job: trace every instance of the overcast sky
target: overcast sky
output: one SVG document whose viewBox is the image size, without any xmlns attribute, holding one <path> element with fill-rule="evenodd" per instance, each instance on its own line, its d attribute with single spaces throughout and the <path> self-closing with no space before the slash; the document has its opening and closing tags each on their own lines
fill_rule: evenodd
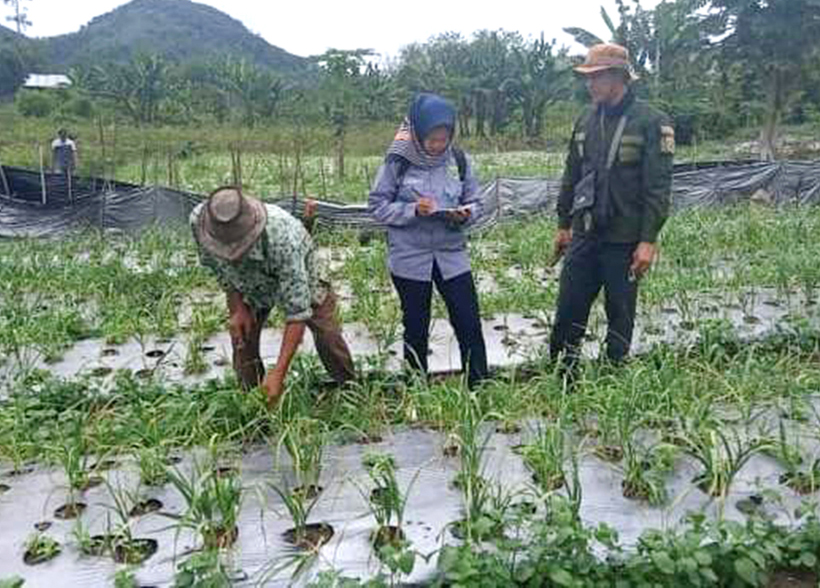
<svg viewBox="0 0 820 588">
<path fill-rule="evenodd" d="M 561 30 L 568 26 L 582 26 L 605 38 L 609 37 L 600 15 L 600 6 L 604 6 L 616 20 L 615 0 L 482 0 L 470 2 L 463 0 L 287 0 L 280 2 L 269 0 L 202 0 L 204 4 L 212 6 L 243 22 L 251 31 L 260 35 L 270 43 L 297 55 L 306 56 L 319 54 L 332 47 L 341 49 L 372 48 L 384 56 L 395 56 L 403 45 L 416 41 L 425 41 L 431 36 L 448 31 L 458 31 L 467 36 L 474 31 L 484 29 L 502 29 L 519 31 L 526 36 L 536 37 L 543 31 L 548 39 L 557 39 L 560 44 L 572 45 L 572 39 Z M 122 0 L 22 0 L 27 7 L 33 26 L 26 32 L 30 36 L 52 36 L 76 31 L 94 17 L 107 12 L 127 2 Z M 658 4 L 660 0 L 643 0 L 642 4 L 646 9 Z M 0 10 L 4 16 L 9 14 L 9 8 L 1 5 Z"/>
</svg>

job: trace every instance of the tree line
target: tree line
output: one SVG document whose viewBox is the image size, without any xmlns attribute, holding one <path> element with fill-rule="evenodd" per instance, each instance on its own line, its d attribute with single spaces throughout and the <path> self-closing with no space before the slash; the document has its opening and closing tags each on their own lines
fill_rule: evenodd
<svg viewBox="0 0 820 588">
<path fill-rule="evenodd" d="M 278 117 L 330 126 L 341 145 L 349 125 L 361 122 L 395 120 L 401 116 L 411 95 L 419 91 L 434 91 L 450 98 L 459 108 L 459 132 L 464 136 L 483 137 L 512 134 L 535 141 L 543 137 L 545 123 L 554 105 L 585 100 L 584 87 L 573 79 L 572 66 L 580 57 L 544 37 L 526 39 L 519 32 L 483 30 L 468 37 L 450 32 L 404 47 L 392 62 L 377 64 L 372 50 L 331 50 L 312 59 L 313 69 L 296 80 L 277 74 L 233 55 L 200 63 L 176 63 L 159 55 L 138 55 L 126 64 L 100 64 L 71 70 L 80 111 L 86 113 L 102 105 L 139 124 L 186 124 L 208 120 L 231 121 L 252 127 Z M 600 11 L 610 37 L 600 39 L 580 25 L 564 29 L 583 45 L 612 40 L 628 47 L 639 79 L 635 91 L 674 116 L 679 141 L 686 143 L 699 136 L 719 137 L 743 126 L 759 125 L 762 156 L 774 157 L 780 125 L 784 122 L 820 121 L 820 54 L 820 0 L 666 0 L 650 10 L 642 7 L 639 0 L 616 0 L 617 14 Z"/>
</svg>

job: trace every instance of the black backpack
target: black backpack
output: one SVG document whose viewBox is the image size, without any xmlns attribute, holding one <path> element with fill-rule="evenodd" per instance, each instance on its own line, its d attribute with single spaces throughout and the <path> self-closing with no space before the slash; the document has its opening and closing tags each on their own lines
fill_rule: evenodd
<svg viewBox="0 0 820 588">
<path fill-rule="evenodd" d="M 467 162 L 465 153 L 460 149 L 456 147 L 451 147 L 451 150 L 457 165 L 460 182 L 464 182 L 466 178 L 467 168 Z M 396 185 L 399 186 L 411 164 L 409 160 L 397 154 L 391 154 L 390 160 L 394 161 L 398 161 L 399 165 L 396 176 Z"/>
</svg>

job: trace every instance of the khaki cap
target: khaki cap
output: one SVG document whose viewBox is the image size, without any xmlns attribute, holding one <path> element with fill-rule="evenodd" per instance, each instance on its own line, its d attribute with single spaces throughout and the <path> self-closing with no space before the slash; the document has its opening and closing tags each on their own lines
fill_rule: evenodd
<svg viewBox="0 0 820 588">
<path fill-rule="evenodd" d="M 607 70 L 614 69 L 619 69 L 625 71 L 629 77 L 630 81 L 635 81 L 639 78 L 633 71 L 630 63 L 628 50 L 623 46 L 611 43 L 605 43 L 592 46 L 589 51 L 583 64 L 575 67 L 574 71 L 583 75 L 588 75 Z"/>
</svg>

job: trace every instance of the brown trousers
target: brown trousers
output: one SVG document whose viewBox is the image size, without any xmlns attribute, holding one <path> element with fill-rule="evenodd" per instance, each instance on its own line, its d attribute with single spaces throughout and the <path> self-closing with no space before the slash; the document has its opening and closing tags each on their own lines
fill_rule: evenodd
<svg viewBox="0 0 820 588">
<path fill-rule="evenodd" d="M 337 297 L 331 289 L 322 304 L 314 307 L 312 317 L 305 322 L 313 335 L 317 352 L 325 368 L 336 382 L 342 384 L 355 378 L 355 371 L 351 354 L 342 336 L 341 327 L 336 317 Z M 233 357 L 233 367 L 243 388 L 251 389 L 260 385 L 265 376 L 265 368 L 260 356 L 260 343 L 261 333 L 269 313 L 269 308 L 257 311 L 255 324 L 248 337 L 243 340 L 232 337 Z"/>
</svg>

